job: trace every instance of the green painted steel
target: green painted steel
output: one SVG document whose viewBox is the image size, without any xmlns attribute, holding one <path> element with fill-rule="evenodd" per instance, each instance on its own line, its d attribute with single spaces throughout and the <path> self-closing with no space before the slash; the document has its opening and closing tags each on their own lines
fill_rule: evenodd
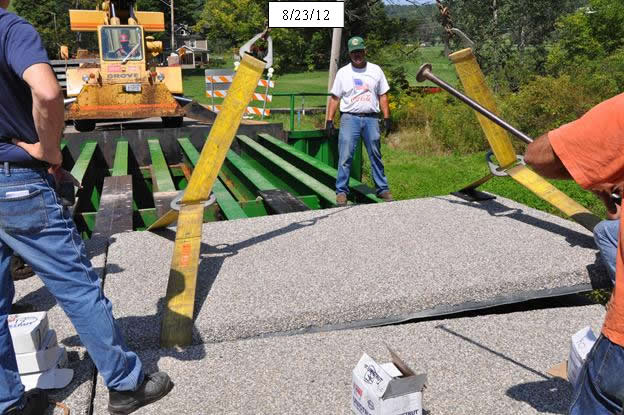
<svg viewBox="0 0 624 415">
<path fill-rule="evenodd" d="M 336 169 L 301 151 L 268 134 L 258 134 L 259 142 L 268 149 L 274 152 L 306 173 L 311 175 L 329 187 L 334 186 L 336 181 L 337 173 Z M 383 201 L 375 196 L 375 191 L 356 179 L 350 178 L 349 183 L 349 187 L 353 190 L 352 195 L 355 201 L 359 203 L 372 203 Z"/>
<path fill-rule="evenodd" d="M 255 189 L 255 193 L 259 190 L 270 190 L 277 189 L 277 187 L 261 174 L 244 159 L 233 151 L 229 150 L 227 157 L 227 161 L 251 183 Z"/>
<path fill-rule="evenodd" d="M 225 217 L 229 220 L 241 219 L 249 217 L 240 206 L 220 180 L 216 180 L 213 189 L 218 204 Z M 199 153 L 190 140 L 191 139 L 184 137 L 177 140 L 188 159 L 192 165 L 194 167 L 199 159 Z"/>
<path fill-rule="evenodd" d="M 174 192 L 178 189 L 176 189 L 169 171 L 169 169 L 161 147 L 158 138 L 150 138 L 148 141 L 148 145 L 151 157 L 153 178 L 157 182 L 152 184 L 156 192 Z"/>
<path fill-rule="evenodd" d="M 303 152 L 335 168 L 338 168 L 338 138 L 339 130 L 334 138 L 328 138 L 323 130 L 310 130 L 308 131 L 296 131 L 288 133 L 288 143 Z M 361 139 L 355 149 L 352 163 L 350 177 L 360 181 L 362 180 L 363 164 L 363 147 Z"/>
<path fill-rule="evenodd" d="M 303 203 L 311 209 L 313 210 L 317 210 L 322 208 L 319 198 L 315 195 L 311 195 L 307 196 L 302 196 L 298 197 Z"/>
<path fill-rule="evenodd" d="M 128 160 L 129 148 L 128 141 L 119 139 L 116 143 L 115 155 L 112 176 L 123 176 L 128 174 Z"/>
<path fill-rule="evenodd" d="M 267 216 L 268 213 L 264 204 L 263 201 L 253 200 L 248 200 L 250 201 L 241 202 L 241 207 L 246 213 L 249 217 L 258 217 Z"/>
<path fill-rule="evenodd" d="M 334 190 L 320 182 L 313 177 L 303 172 L 299 169 L 248 137 L 243 135 L 238 135 L 237 139 L 247 147 L 262 157 L 282 172 L 289 175 L 294 179 L 298 181 L 310 190 L 312 194 L 317 194 L 322 201 L 324 205 L 331 206 L 335 206 L 336 202 L 335 194 Z"/>
<path fill-rule="evenodd" d="M 92 233 L 95 226 L 97 212 L 82 212 L 81 215 L 86 226 L 88 230 L 88 234 L 90 235 Z"/>
<path fill-rule="evenodd" d="M 87 141 L 82 144 L 80 154 L 73 167 L 71 173 L 78 181 L 84 185 L 84 181 L 89 167 L 94 157 L 95 152 L 97 148 L 97 141 Z M 91 193 L 88 198 L 94 211 L 96 211 L 99 207 L 99 201 L 100 197 L 99 192 L 96 186 L 93 186 Z M 84 193 L 88 191 L 88 186 L 83 189 L 79 189 L 77 195 L 80 200 Z"/>
<path fill-rule="evenodd" d="M 94 154 L 97 147 L 97 141 L 86 141 L 82 146 L 80 154 L 73 167 L 70 173 L 81 183 L 85 177 L 88 167 Z"/>
</svg>

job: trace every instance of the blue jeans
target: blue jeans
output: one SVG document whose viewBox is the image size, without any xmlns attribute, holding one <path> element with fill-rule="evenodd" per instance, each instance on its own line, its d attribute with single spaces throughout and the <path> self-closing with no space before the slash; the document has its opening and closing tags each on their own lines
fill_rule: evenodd
<svg viewBox="0 0 624 415">
<path fill-rule="evenodd" d="M 624 357 L 624 348 L 611 342 L 607 337 L 601 335 L 588 355 L 579 375 L 574 391 L 573 401 L 569 411 L 569 415 L 602 415 L 621 414 L 624 397 Z"/>
<path fill-rule="evenodd" d="M 338 146 L 339 150 L 339 156 L 338 171 L 336 185 L 336 193 L 349 193 L 348 183 L 353 156 L 361 135 L 370 160 L 372 176 L 376 187 L 376 191 L 377 195 L 388 190 L 388 185 L 384 170 L 380 148 L 380 131 L 379 122 L 377 117 L 359 116 L 343 113 L 341 117 Z"/>
<path fill-rule="evenodd" d="M 616 260 L 620 225 L 620 219 L 615 220 L 605 220 L 597 224 L 593 231 L 596 244 L 600 251 L 602 260 L 606 267 L 613 284 L 615 285 Z"/>
<path fill-rule="evenodd" d="M 0 164 L 0 413 L 4 413 L 10 407 L 23 405 L 22 398 L 25 389 L 21 383 L 7 321 L 15 291 L 9 268 L 10 256 L 14 252 L 23 257 L 41 279 L 71 320 L 96 367 L 109 388 L 120 390 L 135 390 L 143 379 L 142 365 L 137 355 L 128 350 L 112 314 L 112 305 L 102 292 L 100 280 L 88 261 L 84 244 L 67 209 L 61 206 L 54 189 L 54 179 L 42 169 L 17 168 L 6 171 Z"/>
</svg>

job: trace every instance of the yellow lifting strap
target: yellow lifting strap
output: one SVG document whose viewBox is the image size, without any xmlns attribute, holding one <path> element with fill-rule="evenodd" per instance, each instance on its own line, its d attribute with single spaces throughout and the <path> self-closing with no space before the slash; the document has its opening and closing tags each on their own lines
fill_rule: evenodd
<svg viewBox="0 0 624 415">
<path fill-rule="evenodd" d="M 222 110 L 218 115 L 210 131 L 188 185 L 180 202 L 180 211 L 172 210 L 167 213 L 148 229 L 155 229 L 169 225 L 177 219 L 178 223 L 166 297 L 166 305 L 162 321 L 160 342 L 162 347 L 185 346 L 191 344 L 196 282 L 198 270 L 204 207 L 203 202 L 207 200 L 239 126 L 244 112 L 251 99 L 265 67 L 266 63 L 246 54 L 242 60 L 223 103 Z"/>
<path fill-rule="evenodd" d="M 544 200 L 560 210 L 575 221 L 587 229 L 592 231 L 600 219 L 580 204 L 569 197 L 539 175 L 528 168 L 524 165 L 517 165 L 505 171 L 515 180 L 522 185 Z"/>
<path fill-rule="evenodd" d="M 517 159 L 508 133 L 501 127 L 475 111 L 481 126 L 493 152 L 503 170 L 516 181 L 544 200 L 560 210 L 565 214 L 587 229 L 591 231 L 600 220 L 588 210 L 559 190 L 543 178 L 523 165 L 516 165 Z M 454 53 L 448 56 L 454 64 L 459 77 L 468 95 L 474 100 L 493 113 L 498 115 L 493 95 L 485 82 L 484 76 L 471 49 L 469 48 Z M 470 186 L 481 184 L 493 176 L 489 175 Z"/>
<path fill-rule="evenodd" d="M 457 73 L 465 89 L 467 95 L 487 109 L 497 115 L 498 113 L 493 95 L 485 82 L 484 76 L 471 49 L 467 48 L 451 54 L 449 57 L 454 64 Z M 477 117 L 495 156 L 500 166 L 504 168 L 515 164 L 517 160 L 509 135 L 506 131 L 482 115 L 477 112 Z"/>
</svg>

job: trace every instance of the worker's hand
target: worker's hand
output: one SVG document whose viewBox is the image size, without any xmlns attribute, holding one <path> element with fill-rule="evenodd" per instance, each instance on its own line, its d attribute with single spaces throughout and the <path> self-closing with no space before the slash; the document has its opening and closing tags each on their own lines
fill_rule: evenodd
<svg viewBox="0 0 624 415">
<path fill-rule="evenodd" d="M 48 171 L 54 178 L 58 188 L 61 183 L 72 183 L 74 187 L 82 188 L 80 181 L 76 178 L 69 172 L 66 170 L 60 165 L 54 165 L 49 168 Z"/>
<path fill-rule="evenodd" d="M 385 132 L 385 136 L 389 136 L 388 135 L 392 127 L 392 123 L 390 118 L 384 118 L 382 127 L 384 132 Z"/>
<path fill-rule="evenodd" d="M 62 162 L 62 155 L 59 147 L 51 151 L 44 151 L 43 147 L 40 142 L 32 144 L 17 140 L 13 138 L 13 144 L 17 145 L 26 151 L 30 155 L 34 158 L 48 163 L 52 165 L 60 165 Z"/>
<path fill-rule="evenodd" d="M 326 136 L 329 138 L 333 138 L 335 134 L 335 129 L 334 125 L 333 120 L 328 120 L 327 119 L 325 128 Z"/>
<path fill-rule="evenodd" d="M 607 210 L 607 219 L 613 220 L 615 219 L 619 219 L 621 214 L 621 208 L 619 203 L 616 203 L 616 199 L 614 198 L 614 194 L 620 196 L 621 201 L 621 192 L 619 188 L 607 190 L 592 190 L 592 191 L 604 204 Z"/>
</svg>

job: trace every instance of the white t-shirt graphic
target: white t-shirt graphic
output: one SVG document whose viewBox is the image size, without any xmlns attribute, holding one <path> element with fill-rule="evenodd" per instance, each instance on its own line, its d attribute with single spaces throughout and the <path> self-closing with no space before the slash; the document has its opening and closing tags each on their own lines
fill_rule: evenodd
<svg viewBox="0 0 624 415">
<path fill-rule="evenodd" d="M 331 94 L 340 98 L 340 112 L 363 113 L 371 113 L 380 111 L 379 102 L 379 96 L 385 94 L 389 89 L 389 85 L 383 72 L 379 66 L 368 61 L 364 68 L 357 68 L 350 64 L 340 68 L 336 75 L 335 81 L 331 90 Z"/>
</svg>

